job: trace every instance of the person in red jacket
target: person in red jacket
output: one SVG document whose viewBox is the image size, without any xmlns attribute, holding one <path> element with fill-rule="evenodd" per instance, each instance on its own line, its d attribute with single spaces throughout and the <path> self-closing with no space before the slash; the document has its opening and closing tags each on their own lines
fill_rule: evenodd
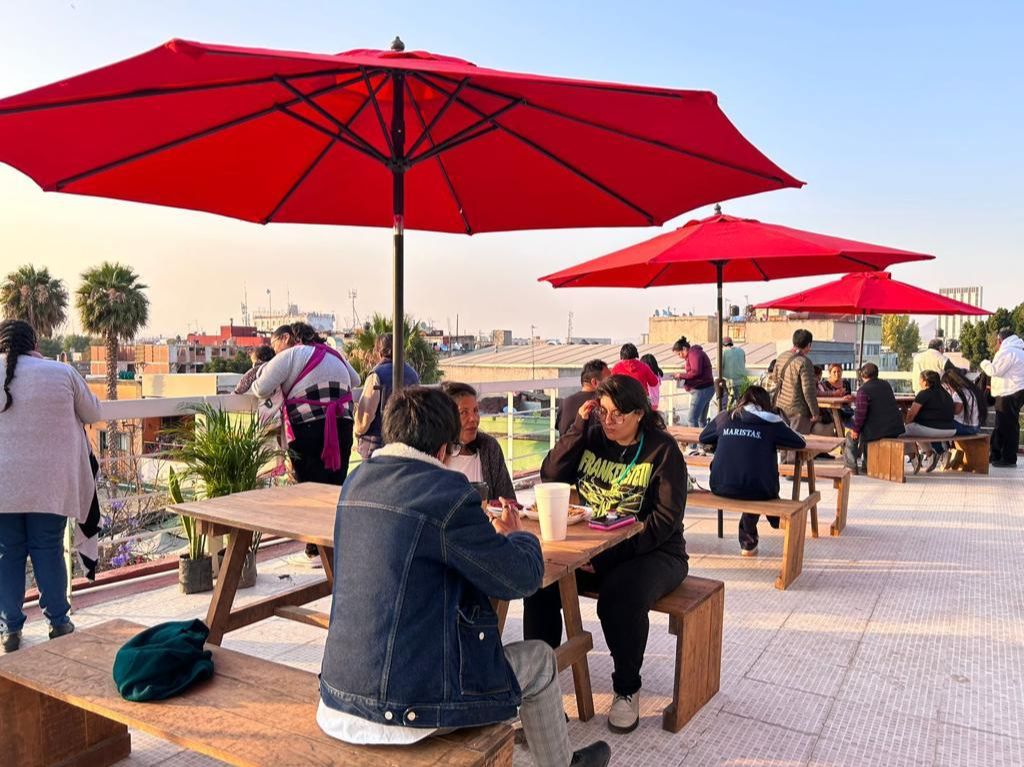
<svg viewBox="0 0 1024 767">
<path fill-rule="evenodd" d="M 620 350 L 620 361 L 614 365 L 611 371 L 611 375 L 623 375 L 633 378 L 648 388 L 660 385 L 660 380 L 648 365 L 640 360 L 640 356 L 636 346 L 631 343 L 625 343 Z"/>
<path fill-rule="evenodd" d="M 714 384 L 711 360 L 700 345 L 691 345 L 684 335 L 673 344 L 673 350 L 684 363 L 686 368 L 684 372 L 675 375 L 676 380 L 681 383 L 686 391 L 690 393 L 690 405 L 688 417 L 688 426 L 704 428 L 708 423 L 708 411 L 714 392 Z"/>
</svg>

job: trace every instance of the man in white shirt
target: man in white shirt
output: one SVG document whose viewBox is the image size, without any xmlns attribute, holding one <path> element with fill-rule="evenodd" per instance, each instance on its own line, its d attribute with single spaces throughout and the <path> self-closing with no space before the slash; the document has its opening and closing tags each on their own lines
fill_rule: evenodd
<svg viewBox="0 0 1024 767">
<path fill-rule="evenodd" d="M 921 390 L 920 382 L 922 372 L 932 370 L 938 373 L 940 377 L 948 366 L 953 365 L 944 352 L 944 341 L 940 338 L 935 338 L 930 341 L 927 349 L 913 356 L 912 373 L 912 384 L 916 393 Z"/>
<path fill-rule="evenodd" d="M 995 399 L 996 426 L 991 438 L 990 461 L 994 467 L 1016 467 L 1019 447 L 1020 425 L 1020 414 L 1024 401 L 1024 341 L 1014 333 L 1011 328 L 1005 327 L 997 332 L 997 351 L 992 360 L 986 360 L 981 363 L 981 368 L 991 379 L 991 392 Z"/>
</svg>

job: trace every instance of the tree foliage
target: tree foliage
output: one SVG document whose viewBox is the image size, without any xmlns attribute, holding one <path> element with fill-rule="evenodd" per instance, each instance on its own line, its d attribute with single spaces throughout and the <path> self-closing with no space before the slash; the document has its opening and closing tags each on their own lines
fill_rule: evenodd
<svg viewBox="0 0 1024 767">
<path fill-rule="evenodd" d="M 245 373 L 252 367 L 252 363 L 249 354 L 244 351 L 238 350 L 233 358 L 221 357 L 210 361 L 204 364 L 203 372 L 208 373 Z"/>
<path fill-rule="evenodd" d="M 963 323 L 960 335 L 960 352 L 976 367 L 983 359 L 990 359 L 996 346 L 996 332 L 1004 327 L 1009 327 L 1019 336 L 1024 337 L 1024 301 L 1012 309 L 999 308 L 985 320 Z"/>
<path fill-rule="evenodd" d="M 53 335 L 54 330 L 65 322 L 68 299 L 68 292 L 62 280 L 51 277 L 47 268 L 36 269 L 33 265 L 25 265 L 6 275 L 0 286 L 0 305 L 4 319 L 18 319 L 29 323 L 40 337 L 49 337 Z"/>
<path fill-rule="evenodd" d="M 882 344 L 897 354 L 898 361 L 896 366 L 901 370 L 911 370 L 913 356 L 919 349 L 921 344 L 918 324 L 910 319 L 909 315 L 884 315 L 882 319 Z"/>
<path fill-rule="evenodd" d="M 439 357 L 437 353 L 425 338 L 418 322 L 406 314 L 403 324 L 405 337 L 404 348 L 407 362 L 414 368 L 424 384 L 435 383 L 440 380 Z M 375 359 L 374 349 L 378 337 L 393 331 L 392 319 L 377 313 L 356 334 L 355 340 L 347 346 L 346 351 L 353 366 L 363 379 L 380 360 Z"/>
</svg>

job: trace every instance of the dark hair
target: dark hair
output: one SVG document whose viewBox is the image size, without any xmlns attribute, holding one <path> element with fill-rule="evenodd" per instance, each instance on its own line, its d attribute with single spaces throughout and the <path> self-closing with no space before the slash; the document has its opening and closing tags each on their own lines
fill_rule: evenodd
<svg viewBox="0 0 1024 767">
<path fill-rule="evenodd" d="M 673 345 L 672 350 L 674 352 L 679 352 L 685 349 L 689 349 L 691 345 L 688 340 L 685 336 L 681 336 Z"/>
<path fill-rule="evenodd" d="M 834 368 L 839 368 L 842 372 L 843 368 L 843 367 L 840 363 L 836 362 L 832 362 L 827 366 L 830 371 Z"/>
<path fill-rule="evenodd" d="M 813 364 L 813 370 L 815 377 L 823 375 L 824 369 L 823 365 L 817 364 Z"/>
<path fill-rule="evenodd" d="M 1004 340 L 1010 336 L 1015 334 L 1012 328 L 1008 326 L 1004 326 L 998 330 L 996 335 L 1000 340 Z"/>
<path fill-rule="evenodd" d="M 607 396 L 612 400 L 619 412 L 624 414 L 642 411 L 643 415 L 640 420 L 640 427 L 646 431 L 657 430 L 664 430 L 666 426 L 663 417 L 652 408 L 646 387 L 632 377 L 623 375 L 612 375 L 601 382 L 595 391 L 597 398 Z"/>
<path fill-rule="evenodd" d="M 631 343 L 626 343 L 621 346 L 620 351 L 620 360 L 639 359 L 639 353 L 636 346 Z"/>
<path fill-rule="evenodd" d="M 5 377 L 3 384 L 3 390 L 6 397 L 6 404 L 1 412 L 6 412 L 13 403 L 13 398 L 9 388 L 14 376 L 19 356 L 31 352 L 36 349 L 37 339 L 35 331 L 28 323 L 21 320 L 6 320 L 0 323 L 0 354 L 6 354 Z"/>
<path fill-rule="evenodd" d="M 394 344 L 393 334 L 389 333 L 383 333 L 385 334 L 378 335 L 375 346 L 382 359 L 391 359 L 393 356 L 393 342 Z"/>
<path fill-rule="evenodd" d="M 295 336 L 292 325 L 286 324 L 278 327 L 272 332 L 271 336 L 274 338 L 278 338 L 284 336 L 284 335 Z"/>
<path fill-rule="evenodd" d="M 743 408 L 748 404 L 752 404 L 759 409 L 766 412 L 776 412 L 776 408 L 773 406 L 771 396 L 767 390 L 760 386 L 756 385 L 751 385 L 746 390 L 734 407 L 731 413 L 731 418 L 738 419 L 740 416 Z"/>
<path fill-rule="evenodd" d="M 442 446 L 458 443 L 461 428 L 459 415 L 454 400 L 442 390 L 418 386 L 404 388 L 392 394 L 383 413 L 382 433 L 384 444 L 402 443 L 429 455 L 436 455 Z"/>
<path fill-rule="evenodd" d="M 871 379 L 877 379 L 879 375 L 879 370 L 877 365 L 869 362 L 870 363 L 864 363 L 859 370 L 859 373 L 862 378 Z"/>
<path fill-rule="evenodd" d="M 773 373 L 777 365 L 777 358 L 773 358 L 769 363 L 767 370 L 768 373 Z"/>
<path fill-rule="evenodd" d="M 448 381 L 450 382 L 444 382 L 441 386 L 442 391 L 448 396 L 454 400 L 464 396 L 478 397 L 476 389 L 468 384 L 464 383 Z"/>
<path fill-rule="evenodd" d="M 941 380 L 938 372 L 933 370 L 924 370 L 921 374 L 921 378 L 924 379 L 927 388 L 931 389 L 938 388 L 941 384 Z"/>
<path fill-rule="evenodd" d="M 273 348 L 267 345 L 262 345 L 253 349 L 252 352 L 257 362 L 269 362 L 275 355 Z"/>
<path fill-rule="evenodd" d="M 295 322 L 290 326 L 292 335 L 302 344 L 306 345 L 317 344 L 326 344 L 326 339 L 322 336 L 310 325 L 304 322 Z"/>
<path fill-rule="evenodd" d="M 659 366 L 656 357 L 652 354 L 645 354 L 640 358 L 660 379 L 664 374 L 662 370 Z"/>
<path fill-rule="evenodd" d="M 928 349 L 943 351 L 944 349 L 944 342 L 942 338 L 934 338 L 929 341 L 928 345 Z"/>
<path fill-rule="evenodd" d="M 946 369 L 941 379 L 942 384 L 948 386 L 959 398 L 964 408 L 964 415 L 965 419 L 969 417 L 971 407 L 976 409 L 980 424 L 984 424 L 988 416 L 988 404 L 980 391 L 966 376 L 964 371 L 954 367 Z M 973 400 L 973 407 L 969 401 Z"/>
<path fill-rule="evenodd" d="M 805 349 L 810 346 L 813 340 L 813 336 L 811 332 L 805 329 L 798 329 L 793 333 L 792 342 L 794 347 L 798 349 Z"/>
<path fill-rule="evenodd" d="M 608 369 L 608 365 L 601 359 L 595 359 L 586 363 L 582 370 L 580 379 L 582 385 L 586 385 L 591 379 L 596 379 L 600 380 L 602 374 Z"/>
</svg>

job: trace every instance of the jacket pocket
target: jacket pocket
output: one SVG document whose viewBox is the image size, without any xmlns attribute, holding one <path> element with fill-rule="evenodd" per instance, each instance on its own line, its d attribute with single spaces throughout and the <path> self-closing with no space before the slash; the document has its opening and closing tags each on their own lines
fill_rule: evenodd
<svg viewBox="0 0 1024 767">
<path fill-rule="evenodd" d="M 459 654 L 459 685 L 463 695 L 493 695 L 511 691 L 508 666 L 498 630 L 497 617 L 491 610 L 482 610 L 478 604 L 470 608 L 459 608 L 457 622 Z"/>
</svg>

